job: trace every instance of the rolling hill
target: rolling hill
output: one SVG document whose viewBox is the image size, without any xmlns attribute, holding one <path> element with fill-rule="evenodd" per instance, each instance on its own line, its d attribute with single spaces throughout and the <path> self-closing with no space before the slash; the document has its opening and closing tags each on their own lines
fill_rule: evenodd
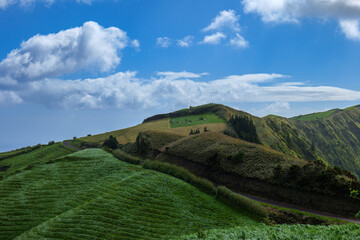
<svg viewBox="0 0 360 240">
<path fill-rule="evenodd" d="M 241 212 L 221 203 L 212 196 L 205 194 L 194 187 L 174 177 L 120 161 L 101 149 L 89 149 L 59 158 L 49 158 L 31 168 L 6 177 L 0 181 L 0 239 L 103 239 L 167 239 L 212 228 L 227 228 L 237 226 L 251 226 L 260 225 L 257 221 Z"/>
</svg>

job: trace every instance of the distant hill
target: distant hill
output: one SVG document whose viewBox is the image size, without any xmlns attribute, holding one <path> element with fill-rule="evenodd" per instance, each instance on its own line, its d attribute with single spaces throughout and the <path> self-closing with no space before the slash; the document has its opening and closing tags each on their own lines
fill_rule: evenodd
<svg viewBox="0 0 360 240">
<path fill-rule="evenodd" d="M 322 113 L 317 113 L 289 118 L 271 115 L 261 118 L 252 115 L 220 104 L 209 104 L 200 106 L 184 109 L 170 113 L 157 115 L 148 118 L 144 120 L 143 124 L 133 127 L 93 136 L 80 139 L 86 142 L 100 144 L 111 135 L 115 136 L 121 144 L 135 142 L 136 138 L 140 132 L 151 130 L 161 131 L 171 133 L 178 134 L 185 137 L 189 135 L 190 131 L 198 128 L 202 131 L 206 126 L 210 131 L 222 133 L 225 131 L 231 132 L 234 137 L 238 137 L 238 135 L 228 121 L 230 117 L 238 115 L 250 118 L 254 123 L 259 140 L 263 145 L 268 146 L 273 149 L 294 157 L 309 160 L 319 160 L 333 166 L 337 166 L 347 170 L 360 177 L 360 105 L 354 106 L 343 110 L 339 109 L 330 110 Z M 206 115 L 211 113 L 224 121 L 211 122 L 199 121 L 195 124 L 182 122 L 182 127 L 173 127 L 171 120 L 179 118 L 183 120 L 187 116 L 193 116 Z"/>
</svg>

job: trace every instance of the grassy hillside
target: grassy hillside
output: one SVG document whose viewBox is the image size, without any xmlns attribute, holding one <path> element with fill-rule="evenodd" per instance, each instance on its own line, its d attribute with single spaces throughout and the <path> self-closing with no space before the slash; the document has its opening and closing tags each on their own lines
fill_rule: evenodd
<svg viewBox="0 0 360 240">
<path fill-rule="evenodd" d="M 195 127 L 190 125 L 189 126 L 183 127 L 170 128 L 170 118 L 166 118 L 164 119 L 151 121 L 132 127 L 101 134 L 88 137 L 80 138 L 80 140 L 87 142 L 94 143 L 98 143 L 100 144 L 111 135 L 117 138 L 117 139 L 120 144 L 133 143 L 136 139 L 140 131 L 141 132 L 152 130 L 159 131 L 177 134 L 181 136 L 188 136 L 191 130 Z M 219 132 L 223 132 L 226 128 L 226 123 L 222 121 L 217 123 L 207 123 L 196 125 L 196 127 L 202 130 L 205 126 L 212 131 Z"/>
<path fill-rule="evenodd" d="M 34 166 L 46 162 L 46 161 L 58 158 L 74 152 L 74 150 L 68 148 L 62 143 L 58 143 L 48 146 L 42 146 L 37 149 L 30 152 L 22 154 L 2 160 L 0 160 L 0 169 L 3 168 L 3 171 L 0 170 L 0 178 L 19 172 L 25 169 L 29 169 Z"/>
<path fill-rule="evenodd" d="M 182 181 L 164 174 L 122 162 L 100 149 L 89 149 L 69 155 L 63 158 L 49 160 L 32 168 L 10 176 L 0 181 L 0 239 L 40 239 L 44 238 L 69 239 L 167 239 L 213 228 L 225 228 L 239 226 L 248 226 L 259 225 L 256 221 L 229 207 L 219 202 L 213 197 Z"/>
<path fill-rule="evenodd" d="M 221 133 L 225 131 L 232 133 L 236 138 L 236 134 L 232 128 L 227 122 L 231 115 L 247 116 L 254 123 L 260 143 L 275 150 L 297 158 L 309 160 L 320 160 L 333 166 L 338 166 L 352 172 L 359 177 L 360 173 L 360 110 L 359 106 L 354 106 L 343 110 L 337 109 L 321 113 L 317 113 L 295 117 L 290 119 L 282 117 L 271 115 L 261 118 L 256 117 L 244 112 L 233 109 L 223 105 L 215 104 L 208 104 L 201 106 L 189 108 L 170 113 L 157 115 L 144 120 L 144 123 L 133 127 L 89 137 L 81 138 L 83 141 L 100 144 L 111 135 L 115 136 L 119 143 L 123 144 L 135 142 L 136 138 L 140 132 L 152 130 L 176 134 L 183 136 L 188 136 L 191 129 L 198 128 L 202 131 L 205 126 L 212 132 L 217 132 Z M 220 122 L 212 123 L 200 124 L 199 116 L 210 116 Z M 193 121 L 190 124 L 185 119 Z M 201 125 L 191 126 L 196 123 Z"/>
<path fill-rule="evenodd" d="M 344 110 L 334 110 L 332 114 L 323 119 L 319 118 L 315 120 L 301 120 L 282 118 L 278 118 L 266 117 L 265 119 L 268 125 L 287 147 L 279 150 L 287 153 L 288 149 L 293 150 L 289 154 L 302 158 L 311 160 L 316 159 L 322 160 L 331 165 L 340 167 L 350 171 L 360 177 L 360 111 L 358 105 Z"/>
<path fill-rule="evenodd" d="M 341 111 L 340 109 L 334 109 L 323 112 L 320 112 L 309 114 L 297 116 L 290 118 L 291 119 L 295 120 L 308 121 L 321 119 L 325 119 Z"/>
<path fill-rule="evenodd" d="M 169 145 L 166 153 L 172 156 L 175 156 L 215 167 L 215 165 L 229 172 L 239 174 L 245 177 L 264 179 L 270 179 L 273 175 L 273 169 L 278 165 L 285 167 L 291 166 L 293 164 L 297 164 L 300 166 L 306 165 L 306 161 L 287 156 L 262 145 L 250 143 L 242 140 L 230 137 L 220 133 L 212 132 L 189 136 L 179 140 Z M 237 159 L 233 157 L 240 152 L 244 155 Z"/>
<path fill-rule="evenodd" d="M 264 225 L 260 227 L 238 227 L 231 229 L 216 229 L 202 232 L 201 234 L 194 234 L 180 237 L 176 239 L 188 240 L 203 239 L 213 240 L 224 239 L 250 239 L 273 240 L 286 240 L 290 239 L 295 240 L 314 239 L 319 240 L 338 240 L 342 239 L 345 240 L 349 239 L 356 240 L 360 240 L 360 229 L 359 225 L 351 224 L 346 225 L 328 226 L 291 225 L 284 225 L 268 226 Z"/>
</svg>

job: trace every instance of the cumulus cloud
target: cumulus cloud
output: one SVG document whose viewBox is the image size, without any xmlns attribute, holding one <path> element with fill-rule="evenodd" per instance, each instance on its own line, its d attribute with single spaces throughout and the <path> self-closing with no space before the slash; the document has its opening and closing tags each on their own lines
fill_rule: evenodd
<svg viewBox="0 0 360 240">
<path fill-rule="evenodd" d="M 4 60 L 0 61 L 0 84 L 13 85 L 19 82 L 33 81 L 45 78 L 60 76 L 80 71 L 85 71 L 89 70 L 94 71 L 107 72 L 113 69 L 120 64 L 121 58 L 119 55 L 120 51 L 129 45 L 130 39 L 125 32 L 115 27 L 104 28 L 95 22 L 86 22 L 83 26 L 70 29 L 53 34 L 45 35 L 37 35 L 22 43 L 19 48 L 11 51 Z M 140 44 L 134 40 L 131 44 L 137 46 Z"/>
<path fill-rule="evenodd" d="M 4 91 L 0 90 L 0 106 L 8 105 L 17 104 L 21 103 L 22 101 L 21 97 L 16 93 L 12 91 Z"/>
<path fill-rule="evenodd" d="M 205 44 L 211 44 L 215 45 L 221 43 L 221 40 L 226 38 L 226 35 L 225 34 L 221 32 L 218 32 L 210 35 L 206 35 L 204 38 L 200 43 Z"/>
<path fill-rule="evenodd" d="M 269 112 L 273 114 L 281 114 L 290 110 L 290 104 L 287 102 L 279 101 L 269 104 L 266 108 L 266 112 Z"/>
<path fill-rule="evenodd" d="M 271 0 L 243 0 L 242 3 L 244 7 L 244 11 L 247 13 L 254 13 L 259 14 L 264 22 L 299 22 L 302 17 L 313 17 L 326 19 L 330 18 L 339 21 L 341 29 L 348 38 L 355 40 L 360 40 L 357 34 L 359 34 L 360 6 L 360 1 L 356 0 Z"/>
<path fill-rule="evenodd" d="M 358 20 L 340 20 L 340 25 L 343 32 L 347 38 L 355 40 L 360 41 L 360 21 Z"/>
<path fill-rule="evenodd" d="M 236 36 L 235 37 L 230 39 L 230 45 L 235 47 L 238 48 L 245 48 L 249 46 L 249 42 L 244 39 L 240 34 L 236 33 Z"/>
<path fill-rule="evenodd" d="M 220 44 L 222 40 L 226 38 L 228 34 L 231 36 L 230 40 L 228 44 L 236 48 L 245 48 L 249 46 L 249 42 L 245 40 L 243 36 L 240 35 L 240 30 L 241 30 L 239 22 L 240 16 L 235 11 L 230 9 L 231 10 L 224 10 L 219 12 L 219 13 L 207 27 L 203 29 L 203 32 L 216 31 L 216 32 L 210 35 L 206 35 L 200 43 L 205 44 L 214 44 L 212 45 Z"/>
<path fill-rule="evenodd" d="M 290 77 L 279 74 L 259 74 L 233 75 L 209 81 L 202 81 L 201 77 L 207 73 L 200 74 L 188 72 L 172 72 L 157 72 L 155 77 L 148 79 L 140 79 L 136 77 L 136 72 L 121 72 L 101 78 L 72 80 L 46 79 L 28 83 L 24 83 L 25 87 L 13 92 L 13 102 L 30 102 L 42 104 L 51 107 L 73 109 L 82 109 L 111 108 L 128 109 L 196 105 L 211 102 L 217 102 L 231 105 L 248 102 L 271 102 L 274 104 L 268 105 L 268 110 L 286 110 L 290 102 L 338 101 L 353 101 L 360 100 L 360 92 L 352 90 L 328 86 L 312 86 L 305 84 L 301 85 L 297 83 L 286 82 L 282 85 L 277 82 L 286 80 Z M 2 99 L 8 99 L 9 92 L 7 96 Z"/>
<path fill-rule="evenodd" d="M 211 23 L 207 27 L 202 30 L 205 31 L 209 31 L 213 30 L 217 31 L 221 30 L 225 28 L 229 28 L 231 30 L 236 32 L 240 31 L 239 19 L 240 17 L 241 16 L 237 15 L 235 11 L 230 9 L 231 10 L 226 10 L 220 11 L 220 12 Z"/>
<path fill-rule="evenodd" d="M 158 37 L 156 40 L 156 44 L 163 48 L 168 48 L 172 43 L 170 38 L 166 37 Z"/>
<path fill-rule="evenodd" d="M 190 47 L 192 44 L 192 40 L 193 42 L 194 37 L 189 35 L 189 36 L 184 37 L 183 39 L 177 40 L 177 45 L 180 47 Z"/>
</svg>

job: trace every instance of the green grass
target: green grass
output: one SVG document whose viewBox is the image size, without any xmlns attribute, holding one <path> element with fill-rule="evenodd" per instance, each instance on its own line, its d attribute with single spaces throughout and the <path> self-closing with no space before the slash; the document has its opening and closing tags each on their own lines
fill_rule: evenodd
<svg viewBox="0 0 360 240">
<path fill-rule="evenodd" d="M 21 171 L 27 168 L 29 168 L 35 165 L 44 163 L 46 161 L 61 157 L 73 152 L 75 151 L 67 147 L 62 143 L 58 143 L 48 146 L 42 146 L 38 149 L 28 153 L 22 154 L 0 161 L 0 167 L 5 166 L 10 167 L 5 171 L 0 171 L 0 176 L 7 176 L 16 172 Z"/>
<path fill-rule="evenodd" d="M 182 117 L 172 118 L 169 120 L 170 126 L 172 128 L 185 127 L 198 125 L 205 124 L 214 123 L 218 123 L 225 122 L 223 118 L 222 120 L 220 117 L 213 113 L 207 113 L 209 114 L 195 115 L 186 116 Z"/>
<path fill-rule="evenodd" d="M 204 231 L 194 234 L 181 237 L 176 239 L 190 240 L 201 239 L 217 240 L 219 239 L 238 240 L 242 239 L 253 240 L 261 239 L 262 240 L 306 240 L 310 239 L 319 240 L 356 240 L 360 239 L 360 226 L 355 224 L 349 224 L 345 225 L 320 226 L 302 225 L 282 225 L 270 226 L 264 225 L 260 226 L 252 226 L 238 227 L 231 229 L 216 229 L 208 231 Z"/>
<path fill-rule="evenodd" d="M 315 113 L 293 117 L 291 119 L 304 121 L 308 121 L 320 119 L 325 119 L 330 116 L 339 111 L 339 109 L 333 109 L 331 110 L 327 110 L 329 111 Z"/>
<path fill-rule="evenodd" d="M 167 239 L 187 234 L 196 233 L 198 229 L 227 228 L 238 226 L 251 226 L 260 224 L 253 219 L 216 200 L 215 198 L 180 180 L 162 173 L 149 170 L 120 161 L 101 149 L 89 149 L 55 160 L 49 161 L 45 164 L 35 166 L 31 169 L 7 177 L 0 181 L 0 239 L 96 239 Z"/>
<path fill-rule="evenodd" d="M 24 151 L 23 149 L 19 149 L 17 150 L 6 152 L 4 152 L 0 153 L 0 159 L 3 158 L 5 158 L 10 157 L 10 156 L 19 154 Z"/>
</svg>

